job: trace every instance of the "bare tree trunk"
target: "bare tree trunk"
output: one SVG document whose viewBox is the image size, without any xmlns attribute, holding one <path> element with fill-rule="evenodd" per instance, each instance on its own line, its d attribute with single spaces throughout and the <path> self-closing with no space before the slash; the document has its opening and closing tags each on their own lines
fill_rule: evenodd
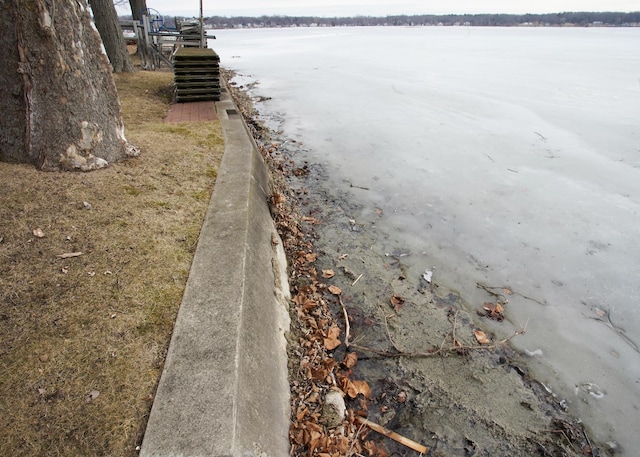
<svg viewBox="0 0 640 457">
<path fill-rule="evenodd" d="M 146 0 L 129 0 L 130 8 L 131 8 L 132 16 L 134 21 L 138 21 L 142 20 L 142 12 L 147 10 Z M 144 55 L 144 43 L 138 38 L 137 47 L 137 53 L 140 57 Z"/>
<path fill-rule="evenodd" d="M 118 73 L 123 72 L 132 72 L 134 70 L 119 23 L 115 7 L 112 0 L 88 0 L 94 16 L 94 21 L 100 35 L 114 72 Z"/>
<path fill-rule="evenodd" d="M 101 40 L 92 25 L 85 0 L 0 0 L 2 34 L 0 33 L 0 98 L 0 160 L 31 163 L 42 170 L 89 170 L 98 168 L 137 153 L 125 138 L 120 106 L 110 66 L 101 48 Z"/>
<path fill-rule="evenodd" d="M 131 8 L 132 16 L 134 20 L 141 20 L 142 18 L 142 12 L 147 9 L 146 0 L 129 0 L 129 3 Z"/>
</svg>

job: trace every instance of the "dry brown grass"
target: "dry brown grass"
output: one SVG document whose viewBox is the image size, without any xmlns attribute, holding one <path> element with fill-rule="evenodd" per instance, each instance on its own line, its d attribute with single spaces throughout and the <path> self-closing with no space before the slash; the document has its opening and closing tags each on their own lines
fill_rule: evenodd
<svg viewBox="0 0 640 457">
<path fill-rule="evenodd" d="M 223 142 L 219 123 L 162 124 L 170 96 L 171 72 L 140 72 L 117 77 L 128 139 L 142 150 L 140 157 L 88 174 L 38 172 L 31 166 L 0 163 L 0 432 L 0 456 L 134 456 L 141 440 L 205 212 L 223 150 Z M 60 260 L 59 254 L 82 251 L 79 257 Z M 40 228 L 45 236 L 40 238 L 33 233 Z"/>
</svg>

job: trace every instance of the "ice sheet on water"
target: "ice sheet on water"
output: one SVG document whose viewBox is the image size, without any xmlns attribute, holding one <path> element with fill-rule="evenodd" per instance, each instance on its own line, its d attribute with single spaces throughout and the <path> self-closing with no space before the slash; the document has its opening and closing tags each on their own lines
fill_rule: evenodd
<svg viewBox="0 0 640 457">
<path fill-rule="evenodd" d="M 484 295 L 474 286 L 478 281 L 510 287 L 521 295 L 510 298 L 508 317 L 516 327 L 527 323 L 527 334 L 513 341 L 524 351 L 533 347 L 545 356 L 530 359 L 539 372 L 605 440 L 614 435 L 629 449 L 640 447 L 639 437 L 633 428 L 640 403 L 640 363 L 637 348 L 640 344 L 640 240 L 636 234 L 640 221 L 640 59 L 640 29 L 406 28 L 226 31 L 217 33 L 216 49 L 226 65 L 251 75 L 262 82 L 255 90 L 271 98 L 265 108 L 285 115 L 283 127 L 291 137 L 301 137 L 309 151 L 306 160 L 323 163 L 330 170 L 331 186 L 368 208 L 379 208 L 384 215 L 375 225 L 388 237 L 382 253 L 401 247 L 420 254 L 403 258 L 418 279 L 430 265 L 438 265 L 438 280 L 455 285 L 468 300 L 482 302 Z M 593 308 L 611 310 L 609 323 L 595 318 Z M 597 399 L 597 414 L 590 406 L 598 392 L 607 392 Z M 596 391 L 573 386 L 600 385 Z M 347 186 L 356 179 L 362 190 Z"/>
</svg>

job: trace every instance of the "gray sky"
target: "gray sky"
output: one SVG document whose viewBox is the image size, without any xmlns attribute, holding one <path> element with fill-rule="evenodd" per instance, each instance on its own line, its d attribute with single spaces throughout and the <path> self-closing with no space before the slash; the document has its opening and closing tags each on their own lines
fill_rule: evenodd
<svg viewBox="0 0 640 457">
<path fill-rule="evenodd" d="M 378 16 L 401 14 L 491 13 L 536 13 L 578 11 L 640 11 L 640 0 L 483 0 L 424 0 L 420 1 L 398 0 L 349 0 L 345 1 L 333 0 L 230 0 L 225 1 L 203 0 L 204 15 L 220 15 L 224 16 L 245 15 L 250 16 L 273 15 L 311 15 L 328 17 L 361 15 Z M 162 15 L 199 16 L 200 0 L 147 0 L 147 6 L 157 10 Z M 122 14 L 130 14 L 128 8 L 118 10 Z"/>
</svg>

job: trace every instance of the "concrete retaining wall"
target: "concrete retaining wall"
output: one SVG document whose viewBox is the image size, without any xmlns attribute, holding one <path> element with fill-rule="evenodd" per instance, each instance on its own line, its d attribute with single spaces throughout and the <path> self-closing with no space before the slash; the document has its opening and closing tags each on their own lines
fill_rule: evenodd
<svg viewBox="0 0 640 457">
<path fill-rule="evenodd" d="M 268 207 L 269 173 L 265 164 L 227 92 L 223 90 L 221 101 L 216 104 L 225 137 L 225 151 L 208 211 L 203 225 L 194 259 L 140 453 L 141 457 L 250 457 L 281 457 L 289 454 L 288 430 L 290 418 L 285 332 L 289 325 L 287 305 L 288 291 L 285 258 L 281 242 L 274 246 L 272 238 L 279 239 Z"/>
</svg>

